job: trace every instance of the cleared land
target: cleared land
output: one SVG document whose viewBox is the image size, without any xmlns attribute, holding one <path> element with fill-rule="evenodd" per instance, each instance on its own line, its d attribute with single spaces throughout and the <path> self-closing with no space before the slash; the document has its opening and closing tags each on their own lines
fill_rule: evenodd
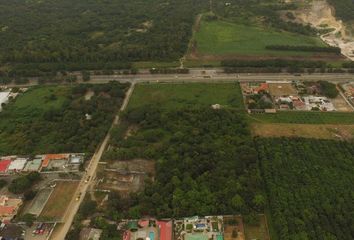
<svg viewBox="0 0 354 240">
<path fill-rule="evenodd" d="M 259 224 L 255 225 L 248 224 L 244 224 L 246 240 L 252 240 L 256 239 L 261 240 L 270 240 L 269 234 L 268 233 L 268 229 L 266 220 L 265 215 L 260 215 L 259 218 Z"/>
<path fill-rule="evenodd" d="M 286 95 L 297 95 L 298 93 L 294 86 L 290 83 L 269 83 L 268 85 L 269 87 L 269 91 L 272 96 L 276 97 L 280 97 Z"/>
<path fill-rule="evenodd" d="M 332 139 L 349 140 L 354 138 L 354 125 L 341 125 L 319 124 L 317 125 L 313 124 L 282 124 L 280 123 L 276 124 L 272 124 L 254 123 L 250 125 L 254 136 L 267 137 L 290 137 L 294 138 L 299 137 L 307 138 L 326 139 Z"/>
<path fill-rule="evenodd" d="M 223 21 L 202 21 L 200 29 L 195 35 L 196 47 L 197 54 L 208 55 L 229 55 L 252 56 L 308 56 L 312 54 L 308 52 L 281 51 L 267 50 L 265 46 L 272 45 L 287 45 L 318 46 L 326 46 L 321 39 L 292 33 L 279 31 L 269 28 L 264 28 L 239 24 L 231 23 Z"/>
<path fill-rule="evenodd" d="M 46 204 L 42 212 L 39 217 L 40 219 L 49 220 L 55 220 L 60 221 L 64 215 L 68 206 L 70 202 L 74 196 L 74 194 L 79 184 L 79 181 L 64 181 L 60 182 L 57 182 L 57 184 L 54 190 Z"/>
<path fill-rule="evenodd" d="M 239 84 L 231 83 L 188 83 L 184 84 L 143 84 L 137 85 L 128 107 L 130 109 L 146 105 L 156 105 L 163 108 L 196 107 L 215 104 L 219 104 L 223 106 L 229 106 L 240 109 L 244 109 L 242 99 L 242 95 L 240 89 Z"/>
<path fill-rule="evenodd" d="M 245 240 L 244 226 L 242 217 L 240 216 L 224 216 L 224 224 L 225 222 L 224 229 L 224 239 L 227 240 Z"/>
</svg>

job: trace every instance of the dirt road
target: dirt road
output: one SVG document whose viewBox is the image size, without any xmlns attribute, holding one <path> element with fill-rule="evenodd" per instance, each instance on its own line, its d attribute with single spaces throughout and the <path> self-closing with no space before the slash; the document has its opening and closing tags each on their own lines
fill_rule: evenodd
<svg viewBox="0 0 354 240">
<path fill-rule="evenodd" d="M 86 169 L 86 172 L 81 180 L 76 192 L 67 209 L 64 217 L 63 218 L 63 223 L 58 230 L 54 232 L 50 239 L 55 240 L 63 240 L 70 229 L 72 223 L 81 203 L 82 203 L 89 186 L 92 182 L 98 165 L 101 158 L 109 142 L 110 138 L 110 133 L 112 129 L 115 125 L 119 124 L 119 113 L 125 110 L 128 104 L 133 91 L 135 86 L 134 82 L 127 92 L 125 99 L 121 107 L 119 112 L 116 116 L 112 125 L 106 136 L 96 152 L 95 153 L 90 161 L 90 162 Z M 77 200 L 75 199 L 80 198 Z"/>
</svg>

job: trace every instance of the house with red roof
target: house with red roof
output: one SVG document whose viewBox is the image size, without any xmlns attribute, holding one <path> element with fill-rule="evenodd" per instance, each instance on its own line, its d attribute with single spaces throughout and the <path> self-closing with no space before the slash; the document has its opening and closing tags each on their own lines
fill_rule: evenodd
<svg viewBox="0 0 354 240">
<path fill-rule="evenodd" d="M 4 195 L 1 195 L 0 198 L 0 218 L 1 222 L 6 223 L 10 222 L 17 213 L 19 209 L 23 202 L 21 199 L 11 198 L 8 197 Z"/>
<path fill-rule="evenodd" d="M 0 174 L 5 174 L 7 172 L 8 168 L 10 165 L 12 161 L 10 160 L 12 159 L 4 159 L 0 161 Z"/>
</svg>

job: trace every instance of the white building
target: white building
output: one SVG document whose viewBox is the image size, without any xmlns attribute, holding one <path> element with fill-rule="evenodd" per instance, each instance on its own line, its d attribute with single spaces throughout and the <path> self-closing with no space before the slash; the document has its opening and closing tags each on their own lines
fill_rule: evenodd
<svg viewBox="0 0 354 240">
<path fill-rule="evenodd" d="M 3 91 L 1 92 L 0 90 L 0 111 L 2 111 L 2 105 L 3 103 L 7 103 L 10 95 L 10 91 Z"/>
<path fill-rule="evenodd" d="M 19 172 L 23 170 L 27 162 L 27 159 L 25 158 L 18 158 L 14 160 L 13 160 L 9 166 L 8 168 L 8 172 Z"/>
</svg>

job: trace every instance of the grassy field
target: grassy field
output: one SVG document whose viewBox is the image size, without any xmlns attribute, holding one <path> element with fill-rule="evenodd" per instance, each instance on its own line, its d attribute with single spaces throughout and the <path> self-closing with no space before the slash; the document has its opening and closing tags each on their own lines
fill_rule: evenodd
<svg viewBox="0 0 354 240">
<path fill-rule="evenodd" d="M 298 112 L 295 111 L 291 112 L 279 112 L 275 114 L 251 114 L 247 115 L 249 120 L 252 122 L 261 123 L 283 123 L 306 124 L 336 124 L 347 125 L 354 124 L 354 113 L 332 112 Z"/>
<path fill-rule="evenodd" d="M 74 196 L 74 194 L 78 186 L 79 182 L 77 181 L 70 182 L 68 181 L 64 181 L 62 182 L 57 182 L 57 184 L 55 188 L 47 202 L 39 217 L 40 219 L 57 220 L 61 220 L 64 215 L 67 208 L 67 207 Z"/>
<path fill-rule="evenodd" d="M 254 123 L 250 125 L 254 136 L 267 137 L 301 137 L 305 138 L 328 139 L 334 139 L 349 140 L 354 138 L 354 125 L 341 125 L 319 124 L 289 124 L 279 123 L 275 124 L 271 123 Z"/>
<path fill-rule="evenodd" d="M 240 109 L 244 109 L 242 100 L 242 96 L 239 85 L 234 83 L 189 83 L 185 84 L 143 84 L 137 85 L 129 104 L 129 108 L 134 108 L 146 105 L 155 104 L 165 108 L 192 107 L 207 105 L 218 104 L 225 106 L 231 106 Z"/>
<path fill-rule="evenodd" d="M 295 45 L 318 46 L 326 46 L 319 38 L 306 36 L 287 32 L 282 32 L 267 28 L 264 28 L 231 23 L 223 21 L 202 21 L 200 30 L 195 35 L 195 39 L 197 43 L 197 52 L 201 54 L 212 55 L 227 55 L 234 54 L 247 56 L 252 55 L 257 56 L 261 55 L 274 56 L 306 56 L 312 54 L 308 52 L 282 51 L 275 51 L 264 49 L 268 45 Z"/>
</svg>

